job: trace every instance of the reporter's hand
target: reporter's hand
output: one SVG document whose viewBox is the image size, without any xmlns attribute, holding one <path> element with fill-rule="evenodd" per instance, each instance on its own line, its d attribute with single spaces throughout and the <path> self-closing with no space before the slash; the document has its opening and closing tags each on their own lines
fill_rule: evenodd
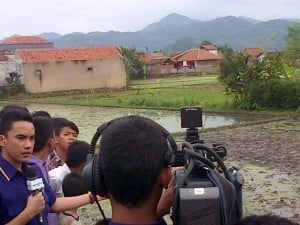
<svg viewBox="0 0 300 225">
<path fill-rule="evenodd" d="M 45 202 L 44 197 L 42 192 L 37 193 L 39 194 L 34 195 L 36 196 L 31 195 L 28 197 L 27 204 L 25 209 L 28 214 L 30 215 L 34 215 L 34 216 L 40 213 L 44 210 L 45 206 Z"/>
<path fill-rule="evenodd" d="M 96 201 L 94 200 L 99 201 L 105 200 L 108 198 L 104 197 L 103 197 L 99 195 L 95 195 L 90 192 L 88 192 L 88 193 L 90 200 L 90 204 L 92 204 Z"/>
</svg>

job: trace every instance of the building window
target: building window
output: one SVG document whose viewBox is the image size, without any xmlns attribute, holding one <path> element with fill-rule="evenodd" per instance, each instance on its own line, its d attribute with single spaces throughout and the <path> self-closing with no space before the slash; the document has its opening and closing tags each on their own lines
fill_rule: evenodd
<svg viewBox="0 0 300 225">
<path fill-rule="evenodd" d="M 93 71 L 93 67 L 87 67 L 87 71 L 93 72 L 91 71 Z"/>
</svg>

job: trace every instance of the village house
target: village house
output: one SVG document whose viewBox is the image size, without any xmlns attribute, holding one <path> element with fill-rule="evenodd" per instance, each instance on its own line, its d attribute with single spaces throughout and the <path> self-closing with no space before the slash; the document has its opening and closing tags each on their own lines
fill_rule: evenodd
<svg viewBox="0 0 300 225">
<path fill-rule="evenodd" d="M 14 59 L 14 55 L 17 49 L 36 49 L 53 48 L 53 42 L 49 41 L 48 40 L 38 36 L 13 36 L 8 38 L 7 38 L 0 41 L 0 87 L 4 87 L 8 85 L 7 79 L 13 79 L 20 76 L 20 83 L 23 84 L 22 68 L 22 64 Z"/>
<path fill-rule="evenodd" d="M 192 72 L 196 73 L 205 74 L 217 73 L 219 69 L 219 63 L 222 58 L 222 54 L 219 53 L 217 47 L 214 45 L 202 45 L 198 48 L 190 49 L 183 51 L 173 52 L 167 55 L 147 54 L 141 58 L 146 64 L 148 68 L 148 76 L 152 77 L 156 76 L 177 74 L 188 73 Z"/>
<path fill-rule="evenodd" d="M 194 49 L 190 49 L 174 57 L 174 58 L 177 62 L 177 69 L 183 72 L 183 73 L 190 72 L 195 72 L 203 74 L 206 74 L 217 73 L 219 69 L 219 63 L 222 58 L 222 56 L 221 55 L 212 53 L 204 49 L 200 48 L 196 48 Z"/>
<path fill-rule="evenodd" d="M 265 58 L 267 56 L 272 56 L 279 52 L 276 50 L 263 50 L 262 48 L 254 47 L 247 47 L 249 48 L 245 48 L 241 51 L 245 54 L 250 56 L 252 60 L 253 59 L 256 59 L 261 60 Z"/>
<path fill-rule="evenodd" d="M 24 86 L 26 91 L 30 93 L 38 93 L 59 91 L 72 90 L 97 89 L 100 88 L 121 88 L 126 86 L 126 72 L 123 60 L 116 46 L 104 46 L 106 47 L 89 48 L 43 49 L 17 50 L 16 52 L 15 59 L 22 61 L 22 73 L 24 77 Z"/>
<path fill-rule="evenodd" d="M 174 59 L 168 56 L 164 56 L 163 54 L 147 54 L 145 55 L 140 57 L 140 59 L 144 61 L 146 63 L 147 67 L 147 77 L 152 77 L 159 76 L 167 74 L 176 74 L 177 72 L 177 70 L 175 66 L 176 65 L 176 61 L 174 61 Z"/>
<path fill-rule="evenodd" d="M 54 47 L 53 42 L 50 41 L 44 38 L 37 36 L 13 36 L 0 41 L 0 51 L 2 50 L 6 50 L 11 52 L 14 53 L 18 49 L 37 49 L 52 48 Z"/>
</svg>

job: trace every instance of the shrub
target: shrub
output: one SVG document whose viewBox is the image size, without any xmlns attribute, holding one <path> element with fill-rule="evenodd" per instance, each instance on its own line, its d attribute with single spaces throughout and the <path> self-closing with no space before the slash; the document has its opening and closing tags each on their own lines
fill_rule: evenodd
<svg viewBox="0 0 300 225">
<path fill-rule="evenodd" d="M 290 109 L 299 107 L 300 103 L 300 80 L 282 79 L 269 79 L 262 81 L 258 80 L 250 83 L 247 89 L 248 97 L 246 101 L 240 105 L 244 108 L 251 109 L 261 109 L 265 108 L 282 109 Z"/>
</svg>

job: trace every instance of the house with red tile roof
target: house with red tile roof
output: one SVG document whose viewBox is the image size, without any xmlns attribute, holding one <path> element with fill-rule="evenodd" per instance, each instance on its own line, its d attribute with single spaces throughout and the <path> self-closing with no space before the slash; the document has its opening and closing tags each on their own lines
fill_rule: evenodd
<svg viewBox="0 0 300 225">
<path fill-rule="evenodd" d="M 16 50 L 15 60 L 20 60 L 23 64 L 24 87 L 27 92 L 32 93 L 39 93 L 59 91 L 74 90 L 96 89 L 101 88 L 121 88 L 126 86 L 126 72 L 123 59 L 116 46 L 103 46 L 105 47 L 89 48 L 41 49 Z"/>
<path fill-rule="evenodd" d="M 0 41 L 0 51 L 2 50 L 6 50 L 10 51 L 14 53 L 17 49 L 37 49 L 52 48 L 54 47 L 53 42 L 38 36 L 14 36 L 10 37 Z"/>
<path fill-rule="evenodd" d="M 212 45 L 201 45 L 199 48 L 191 49 L 184 51 L 179 51 L 170 53 L 167 55 L 159 54 L 161 55 L 151 54 L 145 54 L 139 58 L 147 64 L 148 68 L 148 75 L 151 77 L 156 76 L 176 74 L 180 74 L 190 72 L 194 72 L 203 74 L 214 73 L 218 72 L 219 67 L 219 63 L 223 56 L 218 50 L 216 46 L 211 44 Z"/>
<path fill-rule="evenodd" d="M 205 45 L 201 45 L 200 48 L 201 49 L 207 50 L 209 52 L 217 55 L 218 54 L 218 50 L 217 46 L 211 44 L 207 44 Z"/>
<path fill-rule="evenodd" d="M 279 52 L 276 50 L 265 50 L 261 48 L 255 47 L 248 47 L 250 48 L 246 48 L 242 50 L 243 53 L 249 55 L 252 59 L 256 59 L 261 60 L 267 56 L 272 56 Z"/>
<path fill-rule="evenodd" d="M 255 47 L 249 47 L 244 49 L 243 48 L 243 53 L 251 56 L 252 58 L 257 59 L 262 53 L 263 55 L 263 50 L 261 48 Z"/>
<path fill-rule="evenodd" d="M 162 55 L 164 54 L 159 55 L 153 54 L 146 54 L 143 56 L 139 58 L 144 61 L 146 63 L 147 67 L 147 76 L 153 77 L 168 74 L 176 74 L 177 72 L 177 70 L 175 66 L 176 65 L 176 61 L 172 58 L 168 56 Z"/>
<path fill-rule="evenodd" d="M 186 72 L 195 72 L 203 74 L 215 73 L 217 72 L 219 67 L 218 68 L 219 63 L 222 58 L 222 55 L 209 52 L 208 50 L 201 48 L 193 48 L 195 49 L 190 49 L 179 54 L 178 55 L 173 57 L 176 62 L 177 62 L 176 66 L 178 70 L 185 73 Z"/>
</svg>

